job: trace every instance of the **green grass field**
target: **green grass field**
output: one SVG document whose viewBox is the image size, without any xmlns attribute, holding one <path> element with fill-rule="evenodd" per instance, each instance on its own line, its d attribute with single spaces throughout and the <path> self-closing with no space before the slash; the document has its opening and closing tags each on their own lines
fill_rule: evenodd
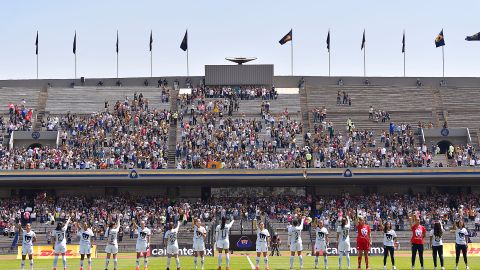
<svg viewBox="0 0 480 270">
<path fill-rule="evenodd" d="M 237 255 L 231 257 L 231 261 L 230 270 L 252 270 L 252 267 L 248 259 L 249 258 L 254 267 L 255 265 L 255 254 L 250 254 L 249 257 Z M 285 270 L 289 269 L 289 256 L 281 256 L 279 257 L 270 257 L 269 262 L 271 270 Z M 20 260 L 12 259 L 12 256 L 0 256 L 0 269 L 5 270 L 16 270 L 20 269 Z M 150 257 L 148 270 L 153 270 L 166 269 L 166 257 Z M 120 258 L 118 264 L 118 270 L 135 270 L 135 259 L 130 256 L 127 258 Z M 397 270 L 411 270 L 410 259 L 406 254 L 396 257 Z M 34 261 L 34 270 L 43 270 L 52 269 L 53 259 L 40 259 Z M 383 256 L 372 256 L 370 259 L 370 269 L 383 269 Z M 181 257 L 181 269 L 186 270 L 194 270 L 193 257 Z M 102 253 L 99 258 L 93 260 L 92 266 L 92 270 L 101 270 L 105 269 L 105 260 Z M 217 257 L 207 257 L 205 263 L 205 270 L 217 270 Z M 314 257 L 304 255 L 304 270 L 314 269 Z M 480 269 L 480 257 L 470 257 L 469 260 L 470 269 L 476 270 Z M 338 256 L 329 257 L 328 265 L 330 270 L 338 269 Z M 79 269 L 79 259 L 68 259 L 67 266 L 68 270 Z M 445 269 L 454 269 L 455 265 L 455 258 L 451 257 L 445 257 Z M 433 269 L 433 260 L 429 254 L 425 258 L 425 269 Z M 357 269 L 357 257 L 351 256 L 351 269 Z M 176 269 L 175 261 L 172 259 L 170 270 Z M 323 269 L 323 258 L 319 259 L 319 269 Z M 61 260 L 59 260 L 57 270 L 63 270 Z M 295 261 L 294 269 L 299 269 L 298 258 Z M 459 269 L 465 269 L 462 259 L 459 265 Z M 261 258 L 260 269 L 264 269 L 263 259 Z M 343 260 L 344 265 L 342 269 L 347 269 L 345 257 Z M 417 262 L 416 269 L 421 269 L 417 257 Z M 387 265 L 387 269 L 392 269 L 388 260 Z M 113 269 L 113 261 L 111 261 L 109 269 Z M 224 257 L 222 269 L 225 269 L 225 259 Z M 141 260 L 140 267 L 143 270 L 143 260 Z M 29 269 L 28 260 L 25 269 Z M 366 269 L 363 263 L 363 269 Z"/>
</svg>

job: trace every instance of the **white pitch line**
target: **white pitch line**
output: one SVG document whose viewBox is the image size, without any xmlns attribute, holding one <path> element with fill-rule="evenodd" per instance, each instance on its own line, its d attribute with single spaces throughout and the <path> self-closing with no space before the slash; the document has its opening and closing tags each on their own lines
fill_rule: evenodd
<svg viewBox="0 0 480 270">
<path fill-rule="evenodd" d="M 245 255 L 250 265 L 252 270 L 255 270 L 255 267 L 248 255 Z"/>
</svg>

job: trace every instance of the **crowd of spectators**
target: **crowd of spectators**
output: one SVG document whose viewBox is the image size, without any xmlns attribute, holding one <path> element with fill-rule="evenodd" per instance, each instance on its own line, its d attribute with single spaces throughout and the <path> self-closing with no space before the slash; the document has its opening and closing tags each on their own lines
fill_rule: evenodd
<svg viewBox="0 0 480 270">
<path fill-rule="evenodd" d="M 110 112 L 108 107 L 104 112 L 100 112 L 89 115 L 78 115 L 69 113 L 59 116 L 50 116 L 45 124 L 48 129 L 59 130 L 60 134 L 60 142 L 58 147 L 45 146 L 24 148 L 20 147 L 9 150 L 0 145 L 0 169 L 4 170 L 21 169 L 129 169 L 134 168 L 159 169 L 167 167 L 167 151 L 169 126 L 173 114 L 166 110 L 161 111 L 148 107 L 148 102 L 140 95 L 135 94 L 133 100 L 126 98 L 123 102 L 117 101 Z"/>
<path fill-rule="evenodd" d="M 103 240 L 103 233 L 108 222 L 120 219 L 122 233 L 133 239 L 132 221 L 144 220 L 154 233 L 161 233 L 169 221 L 187 224 L 197 217 L 207 224 L 224 216 L 244 221 L 266 219 L 278 223 L 290 223 L 293 219 L 303 216 L 307 217 L 307 226 L 315 217 L 325 221 L 325 225 L 334 229 L 340 216 L 349 214 L 352 221 L 357 216 L 363 216 L 372 226 L 373 230 L 379 230 L 380 221 L 390 220 L 397 231 L 408 230 L 408 219 L 414 213 L 428 229 L 434 220 L 442 220 L 446 229 L 450 229 L 454 221 L 462 217 L 470 229 L 480 230 L 480 198 L 475 194 L 415 194 L 410 189 L 409 193 L 382 195 L 378 194 L 360 195 L 353 195 L 346 193 L 339 195 L 317 196 L 295 196 L 291 195 L 269 196 L 213 197 L 205 201 L 197 199 L 170 199 L 166 197 L 134 196 L 127 194 L 111 197 L 82 197 L 78 196 L 52 197 L 43 193 L 36 196 L 32 203 L 27 203 L 26 197 L 0 200 L 0 224 L 5 231 L 4 235 L 10 236 L 14 225 L 18 222 L 38 224 L 52 224 L 56 221 L 64 220 L 70 215 L 74 221 L 85 221 L 89 222 L 99 238 Z"/>
<path fill-rule="evenodd" d="M 24 98 L 18 104 L 10 103 L 8 105 L 8 116 L 0 116 L 0 131 L 6 131 L 9 135 L 12 131 L 16 131 L 18 130 L 23 131 L 27 131 L 31 130 L 32 126 L 33 109 L 28 107 Z"/>
</svg>

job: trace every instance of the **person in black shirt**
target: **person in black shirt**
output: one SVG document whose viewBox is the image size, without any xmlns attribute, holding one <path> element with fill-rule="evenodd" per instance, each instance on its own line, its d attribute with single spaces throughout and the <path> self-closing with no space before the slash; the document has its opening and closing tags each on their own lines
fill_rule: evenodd
<svg viewBox="0 0 480 270">
<path fill-rule="evenodd" d="M 275 233 L 272 237 L 271 240 L 271 255 L 269 256 L 274 256 L 276 250 L 276 256 L 280 256 L 279 251 L 279 247 L 281 243 L 281 240 L 279 236 Z"/>
</svg>

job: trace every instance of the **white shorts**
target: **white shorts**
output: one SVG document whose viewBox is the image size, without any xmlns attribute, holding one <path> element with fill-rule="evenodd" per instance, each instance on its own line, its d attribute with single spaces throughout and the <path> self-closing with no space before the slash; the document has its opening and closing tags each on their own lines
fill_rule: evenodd
<svg viewBox="0 0 480 270">
<path fill-rule="evenodd" d="M 33 246 L 22 246 L 22 255 L 26 255 L 33 254 Z"/>
<path fill-rule="evenodd" d="M 83 254 L 83 255 L 87 254 L 91 254 L 91 245 L 80 245 L 79 254 Z"/>
<path fill-rule="evenodd" d="M 203 241 L 202 242 L 198 241 L 199 242 L 194 242 L 193 245 L 193 251 L 199 252 L 200 251 L 205 251 L 205 245 Z"/>
<path fill-rule="evenodd" d="M 290 245 L 290 250 L 291 252 L 295 252 L 302 251 L 303 249 L 303 247 L 302 242 L 297 242 Z"/>
<path fill-rule="evenodd" d="M 216 245 L 217 249 L 229 249 L 230 243 L 229 245 L 229 240 L 221 240 L 217 242 Z"/>
<path fill-rule="evenodd" d="M 179 245 L 168 245 L 166 250 L 167 254 L 174 255 L 178 254 L 179 247 L 177 246 Z"/>
<path fill-rule="evenodd" d="M 315 252 L 321 252 L 319 251 L 326 252 L 326 243 L 324 242 L 316 242 L 315 245 Z"/>
<path fill-rule="evenodd" d="M 268 248 L 267 243 L 260 243 L 256 244 L 256 252 L 268 252 Z"/>
<path fill-rule="evenodd" d="M 339 241 L 338 250 L 340 252 L 350 252 L 350 242 L 342 241 L 340 243 Z"/>
<path fill-rule="evenodd" d="M 117 254 L 118 252 L 118 245 L 110 245 L 110 244 L 106 246 L 105 251 L 106 253 L 113 254 Z"/>
<path fill-rule="evenodd" d="M 147 249 L 148 245 L 143 243 L 137 243 L 136 246 L 136 251 L 137 253 L 142 252 L 147 252 Z"/>
<path fill-rule="evenodd" d="M 57 254 L 66 253 L 66 245 L 55 245 L 54 248 L 54 253 Z"/>
</svg>

